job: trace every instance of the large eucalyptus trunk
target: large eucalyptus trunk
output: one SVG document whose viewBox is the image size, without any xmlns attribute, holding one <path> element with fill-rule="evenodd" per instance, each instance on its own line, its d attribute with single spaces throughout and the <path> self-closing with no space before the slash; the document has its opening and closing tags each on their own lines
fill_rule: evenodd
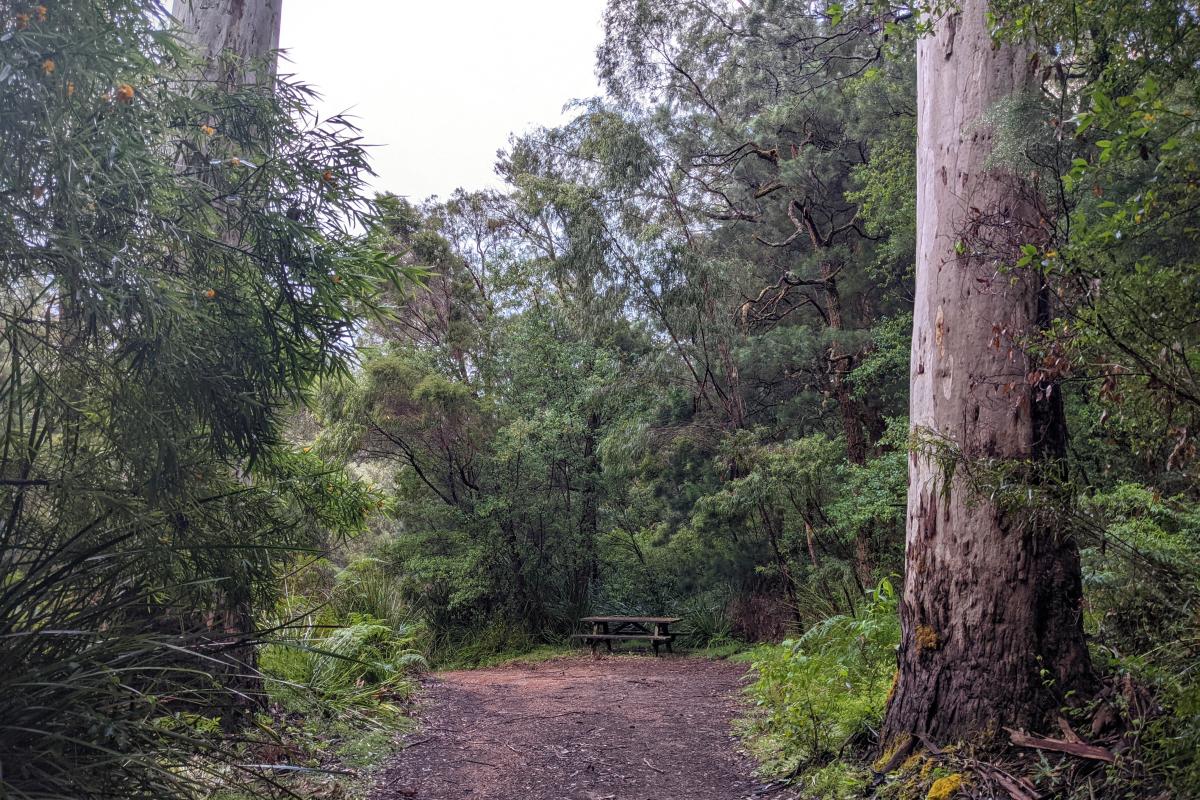
<svg viewBox="0 0 1200 800">
<path fill-rule="evenodd" d="M 183 36 L 201 60 L 201 79 L 233 90 L 244 85 L 268 85 L 274 76 L 279 41 L 281 0 L 175 0 L 171 14 L 179 21 Z M 211 611 L 203 621 L 196 621 L 197 614 L 186 614 L 185 623 L 201 628 L 200 636 L 206 643 L 206 660 L 199 668 L 211 673 L 224 689 L 225 706 L 217 711 L 226 730 L 238 727 L 253 707 L 264 705 L 265 697 L 257 666 L 255 609 L 245 597 L 230 597 L 223 587 L 218 587 Z M 221 235 L 227 244 L 236 248 L 241 240 L 232 221 Z M 240 587 L 230 587 L 240 595 Z"/>
<path fill-rule="evenodd" d="M 258 82 L 262 77 L 239 66 L 232 73 L 223 62 L 223 56 L 231 54 L 239 60 L 258 62 L 274 73 L 279 42 L 282 0 L 174 0 L 172 14 L 180 23 L 184 36 L 203 59 L 206 79 L 229 85 Z"/>
<path fill-rule="evenodd" d="M 910 456 L 905 583 L 901 607 L 902 635 L 897 682 L 886 720 L 885 740 L 896 745 L 910 733 L 945 742 L 980 733 L 998 733 L 1004 725 L 1036 726 L 1068 690 L 1086 686 L 1092 674 L 1082 630 L 1080 564 L 1075 542 L 1043 522 L 1049 515 L 997 504 L 981 486 L 991 470 L 1011 470 L 1034 482 L 1060 468 L 1066 435 L 1059 387 L 1041 382 L 1021 346 L 1038 330 L 1044 289 L 1037 274 L 1010 270 L 1024 242 L 1037 242 L 1045 224 L 1036 192 L 1015 172 L 989 163 L 993 138 L 982 117 L 1000 101 L 1029 87 L 1034 66 L 1028 49 L 992 42 L 985 20 L 986 0 L 964 0 L 960 11 L 941 18 L 918 46 L 917 278 L 911 365 L 910 419 L 918 442 Z"/>
</svg>

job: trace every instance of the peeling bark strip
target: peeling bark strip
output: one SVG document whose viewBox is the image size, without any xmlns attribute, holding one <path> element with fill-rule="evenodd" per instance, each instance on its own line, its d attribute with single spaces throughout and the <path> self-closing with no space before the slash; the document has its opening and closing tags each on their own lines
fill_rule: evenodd
<svg viewBox="0 0 1200 800">
<path fill-rule="evenodd" d="M 1010 742 L 1017 746 L 1065 753 L 1082 758 L 1102 761 L 1110 764 L 1115 762 L 1115 754 L 1110 750 L 1106 748 L 1081 742 L 1031 736 L 1022 732 L 1009 729 Z"/>
<path fill-rule="evenodd" d="M 960 12 L 940 18 L 918 47 L 917 277 L 911 364 L 910 420 L 915 430 L 943 440 L 964 459 L 1040 460 L 1050 468 L 1064 454 L 1065 440 L 1058 388 L 1052 386 L 1048 403 L 1025 380 L 1024 358 L 992 345 L 994 323 L 1020 337 L 1037 330 L 1040 286 L 1035 275 L 993 282 L 987 279 L 1016 262 L 1008 256 L 1041 224 L 1035 194 L 1016 176 L 985 168 L 993 136 L 980 125 L 981 116 L 998 101 L 1025 87 L 1030 77 L 1030 53 L 1023 48 L 992 43 L 985 20 L 986 0 L 964 0 Z M 886 718 L 885 740 L 893 743 L 912 733 L 951 742 L 978 733 L 998 734 L 1003 725 L 1036 728 L 1067 690 L 1086 687 L 1092 674 L 1082 632 L 1080 565 L 1075 542 L 1038 526 L 1025 515 L 1006 515 L 986 498 L 973 493 L 959 469 L 949 477 L 933 457 L 914 451 L 910 458 L 905 585 L 901 607 L 902 635 L 896 690 Z M 968 227 L 974 242 L 965 248 L 960 244 Z M 983 209 L 988 225 L 971 224 Z"/>
</svg>

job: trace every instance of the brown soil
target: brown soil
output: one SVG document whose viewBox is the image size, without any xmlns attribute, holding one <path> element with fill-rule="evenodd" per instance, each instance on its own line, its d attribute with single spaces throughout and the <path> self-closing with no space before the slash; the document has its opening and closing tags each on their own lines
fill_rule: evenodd
<svg viewBox="0 0 1200 800">
<path fill-rule="evenodd" d="M 740 800 L 751 797 L 757 782 L 751 777 L 752 762 L 738 751 L 731 729 L 746 666 L 698 658 L 618 655 L 594 659 L 587 656 L 473 671 L 440 673 L 426 682 L 419 729 L 384 770 L 372 795 L 373 800 L 484 800 L 660 800 L 667 797 L 695 800 Z"/>
</svg>

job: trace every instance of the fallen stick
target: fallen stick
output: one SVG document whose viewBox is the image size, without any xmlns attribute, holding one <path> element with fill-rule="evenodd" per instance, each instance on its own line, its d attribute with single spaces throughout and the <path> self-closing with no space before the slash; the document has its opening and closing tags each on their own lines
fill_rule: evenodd
<svg viewBox="0 0 1200 800">
<path fill-rule="evenodd" d="M 1011 800 L 1039 800 L 1038 796 L 1029 792 L 1026 788 L 1010 775 L 1004 771 L 993 768 L 987 770 L 987 774 L 1009 794 Z"/>
<path fill-rule="evenodd" d="M 654 765 L 647 759 L 643 759 L 644 763 L 653 770 L 661 774 L 666 774 L 665 770 L 660 769 Z"/>
<path fill-rule="evenodd" d="M 339 775 L 356 775 L 357 773 L 353 770 L 347 769 L 325 768 L 309 767 L 297 765 L 279 764 L 240 764 L 236 767 L 243 769 L 256 769 L 285 772 L 316 773 Z"/>
<path fill-rule="evenodd" d="M 1083 758 L 1111 763 L 1115 763 L 1115 755 L 1110 749 L 1084 743 L 1032 736 L 1023 732 L 1006 728 L 1014 745 L 1021 747 L 1027 747 L 1065 753 Z"/>
<path fill-rule="evenodd" d="M 1063 733 L 1065 740 L 1074 743 L 1083 743 L 1083 741 L 1074 731 L 1067 720 L 1060 715 L 1057 719 L 1058 724 Z"/>
<path fill-rule="evenodd" d="M 1040 795 L 1035 787 L 1026 779 L 1022 777 L 1016 777 L 997 766 L 986 762 L 969 759 L 964 762 L 977 772 L 998 784 L 1003 789 L 1007 792 L 1011 800 L 1040 800 Z"/>
</svg>

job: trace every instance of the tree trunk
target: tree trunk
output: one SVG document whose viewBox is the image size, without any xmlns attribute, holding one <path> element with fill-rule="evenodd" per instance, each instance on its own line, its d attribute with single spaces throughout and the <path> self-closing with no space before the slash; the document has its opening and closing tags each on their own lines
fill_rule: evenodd
<svg viewBox="0 0 1200 800">
<path fill-rule="evenodd" d="M 184 38 L 202 59 L 202 79 L 228 88 L 268 81 L 273 77 L 279 40 L 281 0 L 174 0 L 172 14 L 180 23 Z M 256 625 L 254 608 L 249 600 L 227 599 L 217 592 L 216 609 L 220 624 L 210 621 L 207 627 L 215 658 L 199 667 L 212 673 L 226 691 L 227 704 L 220 712 L 222 724 L 228 731 L 238 727 L 252 706 L 265 706 L 265 694 L 257 667 Z M 233 230 L 223 232 L 225 242 L 236 246 L 239 238 Z M 247 67 L 255 65 L 266 67 L 268 74 L 260 76 Z"/>
<path fill-rule="evenodd" d="M 279 41 L 282 0 L 174 0 L 171 13 L 180 23 L 184 36 L 204 61 L 206 79 L 232 86 L 241 83 L 257 83 L 259 78 L 254 72 L 246 72 L 235 64 L 232 73 L 223 69 L 222 55 L 230 53 L 242 60 L 265 62 L 270 74 L 274 74 Z"/>
<path fill-rule="evenodd" d="M 835 276 L 841 266 L 837 262 L 825 261 L 820 265 L 829 327 L 834 337 L 829 351 L 831 384 L 842 418 L 844 433 L 846 437 L 848 461 L 861 467 L 866 461 L 867 447 L 862 410 L 854 398 L 846 378 L 853 367 L 854 355 L 845 351 L 835 337 L 845 329 L 841 299 Z"/>
<path fill-rule="evenodd" d="M 760 517 L 775 559 L 776 566 L 783 580 L 785 590 L 795 623 L 799 628 L 803 628 L 803 614 L 796 591 L 796 582 L 791 572 L 788 556 L 784 553 L 780 543 L 781 533 L 781 525 L 772 514 L 770 509 L 765 502 L 759 502 Z"/>
<path fill-rule="evenodd" d="M 265 60 L 273 74 L 275 70 L 275 51 L 280 48 L 280 23 L 283 0 L 175 0 L 169 12 L 178 20 L 184 34 L 204 60 L 208 78 L 231 84 L 233 76 L 221 76 L 215 72 L 223 53 L 232 53 L 242 59 Z M 252 73 L 240 77 L 250 83 L 257 83 L 257 77 Z"/>
<path fill-rule="evenodd" d="M 1037 332 L 1040 285 L 1037 273 L 1002 272 L 1018 259 L 1020 243 L 1036 241 L 1043 225 L 1036 193 L 1017 176 L 987 165 L 993 138 L 981 125 L 981 115 L 1001 100 L 1028 87 L 1034 65 L 1026 48 L 993 44 L 985 22 L 986 0 L 964 0 L 961 11 L 941 18 L 918 46 L 918 218 L 916 300 L 911 361 L 910 417 L 915 433 L 945 444 L 941 456 L 916 447 L 910 456 L 905 583 L 901 608 L 902 634 L 897 682 L 885 723 L 885 743 L 898 744 L 908 734 L 924 734 L 939 743 L 999 730 L 1000 726 L 1037 726 L 1068 690 L 1087 688 L 1093 677 L 1081 626 L 1081 583 L 1078 550 L 1071 537 L 1049 530 L 1029 508 L 1006 513 L 968 483 L 966 464 L 1023 465 L 1032 480 L 1061 464 L 1065 434 L 1058 386 L 1028 384 L 1029 368 L 1018 344 Z M 954 458 L 957 469 L 946 470 L 946 458 Z M 997 343 L 1001 331 L 1009 343 Z"/>
<path fill-rule="evenodd" d="M 843 429 L 846 440 L 848 462 L 860 467 L 866 464 L 867 448 L 863 407 L 853 396 L 846 378 L 853 367 L 854 355 L 845 352 L 836 338 L 845 328 L 840 294 L 837 288 L 836 275 L 842 265 L 830 260 L 821 262 L 821 273 L 829 326 L 833 336 L 829 354 L 832 389 L 842 418 Z M 855 535 L 855 575 L 860 587 L 865 589 L 873 584 L 874 563 L 869 528 L 860 528 Z"/>
<path fill-rule="evenodd" d="M 573 599 L 577 607 L 582 607 L 590 601 L 592 589 L 598 580 L 600 571 L 598 554 L 600 498 L 602 471 L 598 450 L 598 443 L 602 419 L 599 412 L 593 411 L 589 414 L 584 435 L 583 459 L 584 465 L 583 484 L 581 488 L 581 505 L 580 532 L 583 550 L 581 561 L 577 567 L 573 590 Z"/>
</svg>

